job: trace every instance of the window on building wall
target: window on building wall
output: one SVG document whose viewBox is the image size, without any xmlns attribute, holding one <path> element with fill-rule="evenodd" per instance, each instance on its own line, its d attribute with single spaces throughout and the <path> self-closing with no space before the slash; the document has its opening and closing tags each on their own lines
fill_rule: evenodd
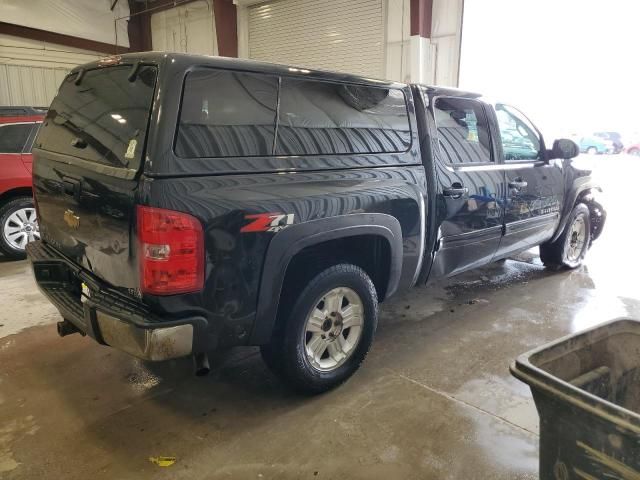
<svg viewBox="0 0 640 480">
<path fill-rule="evenodd" d="M 309 155 L 363 153 L 385 153 L 406 151 L 412 142 L 406 104 L 404 95 L 401 90 L 317 81 L 282 78 L 280 108 L 276 149 L 276 155 Z"/>
<path fill-rule="evenodd" d="M 268 156 L 272 154 L 275 130 L 278 82 L 277 77 L 217 70 L 201 70 L 189 74 L 186 79 L 175 148 L 176 155 L 187 158 Z"/>
<path fill-rule="evenodd" d="M 462 98 L 437 98 L 435 104 L 434 111 L 440 149 L 444 157 L 444 161 L 451 164 L 470 163 L 484 163 L 492 161 L 490 136 L 486 117 L 481 103 L 473 100 Z"/>
</svg>

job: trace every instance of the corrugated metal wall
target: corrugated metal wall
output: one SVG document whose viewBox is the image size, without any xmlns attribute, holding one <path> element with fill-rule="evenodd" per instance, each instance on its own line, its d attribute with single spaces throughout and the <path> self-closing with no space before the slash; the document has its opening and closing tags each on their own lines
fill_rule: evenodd
<svg viewBox="0 0 640 480">
<path fill-rule="evenodd" d="M 461 35 L 462 29 L 463 0 L 434 0 L 433 9 L 433 23 L 431 44 L 435 47 L 434 81 L 436 85 L 458 86 Z"/>
<path fill-rule="evenodd" d="M 249 43 L 249 57 L 258 60 L 346 72 L 379 78 L 385 75 L 384 61 L 385 27 L 383 0 L 282 0 L 272 1 L 249 7 L 248 17 Z"/>
<path fill-rule="evenodd" d="M 91 61 L 102 56 L 99 53 L 50 44 L 45 42 L 13 37 L 6 35 L 0 35 L 0 105 L 18 105 L 49 106 L 63 78 L 74 66 Z"/>
<path fill-rule="evenodd" d="M 216 42 L 214 13 L 212 5 L 207 2 L 194 2 L 151 14 L 152 50 L 191 53 L 206 55 L 218 55 Z"/>
<path fill-rule="evenodd" d="M 50 68 L 42 67 L 0 64 L 0 105 L 19 105 L 48 106 L 55 95 L 58 87 L 69 70 L 62 68 Z"/>
</svg>

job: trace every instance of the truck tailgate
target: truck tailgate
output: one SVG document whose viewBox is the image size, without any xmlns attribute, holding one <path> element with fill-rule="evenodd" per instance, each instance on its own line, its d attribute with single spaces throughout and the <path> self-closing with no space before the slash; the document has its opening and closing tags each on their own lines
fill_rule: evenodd
<svg viewBox="0 0 640 480">
<path fill-rule="evenodd" d="M 157 73 L 155 67 L 136 65 L 119 65 L 74 72 L 65 79 L 47 114 L 34 148 L 33 183 L 42 239 L 70 259 L 114 286 L 130 289 L 138 287 L 138 276 L 133 232 L 135 227 L 135 207 L 138 183 Z"/>
</svg>

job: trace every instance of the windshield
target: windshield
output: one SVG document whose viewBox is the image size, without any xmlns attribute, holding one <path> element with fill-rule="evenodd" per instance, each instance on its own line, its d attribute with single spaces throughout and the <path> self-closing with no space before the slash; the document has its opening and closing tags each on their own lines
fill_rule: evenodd
<svg viewBox="0 0 640 480">
<path fill-rule="evenodd" d="M 157 74 L 157 68 L 149 66 L 121 65 L 78 72 L 67 76 L 60 87 L 59 92 L 49 109 L 35 145 L 43 149 L 111 166 L 137 170 L 140 166 Z"/>
</svg>

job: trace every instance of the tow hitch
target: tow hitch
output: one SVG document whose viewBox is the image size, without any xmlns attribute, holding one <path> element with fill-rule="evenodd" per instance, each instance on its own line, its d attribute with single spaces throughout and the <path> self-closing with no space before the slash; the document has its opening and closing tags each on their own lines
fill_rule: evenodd
<svg viewBox="0 0 640 480">
<path fill-rule="evenodd" d="M 86 334 L 79 329 L 72 323 L 65 319 L 62 321 L 57 323 L 57 332 L 60 337 L 64 337 L 72 334 L 79 333 L 83 336 Z"/>
</svg>

